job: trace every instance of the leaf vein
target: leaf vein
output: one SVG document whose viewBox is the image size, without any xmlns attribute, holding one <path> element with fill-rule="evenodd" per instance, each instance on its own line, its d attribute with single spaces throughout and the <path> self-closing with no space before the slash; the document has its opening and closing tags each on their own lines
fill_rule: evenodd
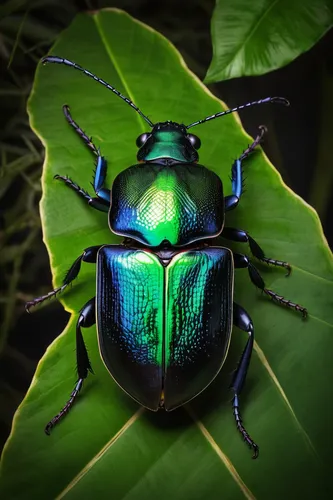
<svg viewBox="0 0 333 500">
<path fill-rule="evenodd" d="M 266 8 L 262 14 L 251 28 L 249 32 L 244 41 L 245 42 L 241 42 L 238 48 L 234 54 L 231 57 L 228 63 L 225 67 L 225 69 L 229 66 L 231 65 L 232 61 L 234 61 L 239 53 L 246 45 L 255 32 L 258 28 L 258 27 L 262 22 L 263 20 L 273 8 L 280 0 L 273 0 L 273 2 Z"/>
<path fill-rule="evenodd" d="M 242 492 L 247 500 L 257 500 L 253 494 L 244 482 L 237 471 L 235 467 L 227 456 L 218 445 L 212 436 L 202 422 L 198 418 L 193 411 L 190 405 L 186 405 L 185 409 L 189 414 L 192 419 L 197 426 L 204 437 L 208 442 L 219 458 L 223 463 Z"/>
<path fill-rule="evenodd" d="M 122 83 L 125 89 L 125 91 L 129 99 L 134 103 L 134 98 L 126 82 L 126 80 L 118 64 L 115 56 L 106 38 L 98 18 L 98 15 L 92 15 L 97 29 L 97 31 L 100 36 L 102 43 L 105 47 L 107 53 L 114 67 L 117 72 Z M 145 128 L 142 120 L 140 116 L 136 113 L 142 132 L 145 132 Z M 132 35 L 133 37 L 133 32 Z"/>
<path fill-rule="evenodd" d="M 70 483 L 56 498 L 56 500 L 59 500 L 65 497 L 65 496 L 91 469 L 105 454 L 132 425 L 137 421 L 144 411 L 145 409 L 141 407 L 106 444 L 86 465 L 74 478 Z"/>
<path fill-rule="evenodd" d="M 276 387 L 278 391 L 285 403 L 289 411 L 295 422 L 297 427 L 302 435 L 311 451 L 317 460 L 321 463 L 321 461 L 309 436 L 299 421 L 293 409 L 289 400 L 272 368 L 269 363 L 263 351 L 260 347 L 256 341 L 254 343 L 254 348 L 257 354 L 259 359 Z"/>
</svg>

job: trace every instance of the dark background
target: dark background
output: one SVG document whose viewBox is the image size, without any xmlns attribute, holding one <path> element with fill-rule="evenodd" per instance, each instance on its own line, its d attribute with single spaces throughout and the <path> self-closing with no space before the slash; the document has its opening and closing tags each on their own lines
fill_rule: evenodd
<svg viewBox="0 0 333 500">
<path fill-rule="evenodd" d="M 30 129 L 26 112 L 26 100 L 30 92 L 37 63 L 49 50 L 57 36 L 71 21 L 77 12 L 115 6 L 121 8 L 161 32 L 174 43 L 191 69 L 203 80 L 211 60 L 210 21 L 214 6 L 214 0 L 183 2 L 176 1 L 158 2 L 150 0 L 125 1 L 23 1 L 17 3 L 0 1 L 0 63 L 1 67 L 0 88 L 1 120 L 0 234 L 1 320 L 0 345 L 0 450 L 8 435 L 13 414 L 29 386 L 38 361 L 54 338 L 61 333 L 69 316 L 56 301 L 48 303 L 33 314 L 27 315 L 24 310 L 25 301 L 49 291 L 52 287 L 48 256 L 42 240 L 38 204 L 41 194 L 40 181 L 43 158 L 43 147 Z M 331 142 L 333 135 L 333 31 L 329 31 L 316 46 L 287 66 L 264 76 L 236 79 L 208 86 L 214 93 L 231 107 L 271 95 L 279 95 L 288 98 L 292 104 L 287 112 L 278 106 L 264 106 L 239 113 L 244 127 L 254 137 L 259 125 L 264 123 L 269 130 L 263 146 L 266 153 L 291 188 L 318 210 L 329 245 L 333 246 L 333 226 L 330 220 L 333 206 L 333 199 L 330 189 L 332 176 Z"/>
</svg>

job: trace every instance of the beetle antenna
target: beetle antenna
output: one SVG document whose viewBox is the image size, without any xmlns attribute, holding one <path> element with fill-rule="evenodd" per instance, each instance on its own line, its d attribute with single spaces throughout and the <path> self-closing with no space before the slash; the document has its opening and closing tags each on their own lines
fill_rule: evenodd
<svg viewBox="0 0 333 500">
<path fill-rule="evenodd" d="M 152 127 L 155 125 L 150 121 L 148 117 L 142 113 L 140 109 L 129 99 L 123 95 L 116 89 L 106 82 L 93 74 L 89 71 L 83 68 L 74 62 L 64 58 L 56 57 L 58 56 L 47 56 L 42 59 L 43 64 L 49 63 L 64 64 L 78 70 L 82 72 L 86 75 L 92 78 L 106 87 L 131 106 L 134 110 L 138 112 L 143 119 Z"/>
<path fill-rule="evenodd" d="M 186 130 L 192 127 L 203 123 L 211 120 L 237 111 L 255 105 L 267 103 L 271 102 L 286 105 L 284 106 L 289 106 L 290 102 L 286 99 L 282 97 L 269 97 L 256 101 L 250 102 L 246 104 L 221 112 L 215 114 L 207 117 L 203 119 L 192 123 L 186 126 Z"/>
</svg>

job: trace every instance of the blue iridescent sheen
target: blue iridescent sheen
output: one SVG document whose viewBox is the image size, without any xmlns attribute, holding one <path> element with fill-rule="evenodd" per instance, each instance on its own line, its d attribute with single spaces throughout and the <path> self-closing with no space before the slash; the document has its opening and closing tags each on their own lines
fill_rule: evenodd
<svg viewBox="0 0 333 500">
<path fill-rule="evenodd" d="M 232 191 L 234 195 L 238 198 L 240 198 L 242 193 L 242 163 L 239 159 L 237 160 L 236 160 L 232 168 Z"/>
<path fill-rule="evenodd" d="M 156 163 L 146 163 L 132 166 L 119 174 L 113 183 L 111 196 L 112 200 L 109 216 L 110 229 L 117 234 L 132 238 L 148 246 L 158 246 L 165 240 L 174 246 L 182 246 L 198 240 L 215 237 L 222 231 L 224 222 L 224 204 L 222 182 L 217 175 L 203 166 L 183 163 L 177 163 L 167 166 Z"/>
<path fill-rule="evenodd" d="M 97 313 L 98 336 L 101 354 L 107 368 L 118 384 L 131 396 L 142 405 L 152 410 L 157 410 L 162 399 L 167 412 L 184 404 L 205 389 L 218 373 L 224 362 L 229 346 L 232 323 L 233 264 L 231 251 L 225 248 L 213 247 L 197 250 L 188 250 L 175 255 L 168 266 L 164 267 L 157 256 L 150 251 L 118 246 L 104 246 L 98 252 Z"/>
</svg>

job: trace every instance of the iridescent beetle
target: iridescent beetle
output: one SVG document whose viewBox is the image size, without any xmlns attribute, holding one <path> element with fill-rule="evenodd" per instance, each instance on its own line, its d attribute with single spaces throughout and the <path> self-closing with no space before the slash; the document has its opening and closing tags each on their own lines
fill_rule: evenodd
<svg viewBox="0 0 333 500">
<path fill-rule="evenodd" d="M 262 277 L 246 255 L 235 253 L 226 247 L 212 246 L 212 238 L 219 236 L 238 242 L 248 242 L 253 256 L 263 262 L 286 268 L 289 275 L 291 269 L 288 263 L 268 258 L 258 244 L 246 231 L 224 226 L 225 213 L 238 205 L 243 189 L 242 163 L 260 142 L 265 132 L 264 126 L 253 142 L 234 163 L 231 170 L 232 195 L 224 196 L 222 182 L 217 175 L 198 163 L 199 138 L 187 132 L 192 127 L 249 106 L 272 102 L 290 104 L 282 97 L 265 98 L 208 117 L 185 126 L 171 121 L 153 124 L 137 106 L 113 87 L 72 61 L 54 56 L 43 58 L 43 63 L 64 64 L 80 71 L 105 86 L 132 107 L 153 130 L 139 136 L 136 142 L 139 149 L 136 157 L 140 163 L 126 169 L 117 176 L 110 190 L 104 187 L 108 163 L 91 140 L 71 117 L 68 106 L 63 107 L 66 119 L 97 158 L 93 185 L 96 197 L 92 197 L 68 177 L 56 176 L 94 208 L 108 213 L 111 232 L 126 237 L 121 245 L 100 245 L 87 248 L 75 261 L 65 276 L 62 286 L 26 304 L 27 310 L 62 291 L 78 276 L 82 262 L 97 263 L 97 295 L 89 300 L 80 311 L 76 329 L 76 345 L 78 380 L 68 402 L 44 429 L 47 434 L 67 413 L 74 403 L 91 368 L 81 329 L 97 323 L 100 352 L 110 374 L 126 393 L 149 410 L 156 411 L 161 408 L 170 411 L 190 401 L 204 390 L 218 374 L 227 356 L 233 324 L 249 335 L 231 384 L 233 412 L 237 428 L 253 452 L 253 459 L 258 456 L 259 448 L 244 428 L 239 408 L 239 397 L 246 378 L 254 342 L 254 328 L 251 318 L 244 309 L 233 301 L 234 268 L 247 268 L 252 283 L 276 302 L 299 311 L 306 317 L 307 310 L 266 288 Z"/>
</svg>

